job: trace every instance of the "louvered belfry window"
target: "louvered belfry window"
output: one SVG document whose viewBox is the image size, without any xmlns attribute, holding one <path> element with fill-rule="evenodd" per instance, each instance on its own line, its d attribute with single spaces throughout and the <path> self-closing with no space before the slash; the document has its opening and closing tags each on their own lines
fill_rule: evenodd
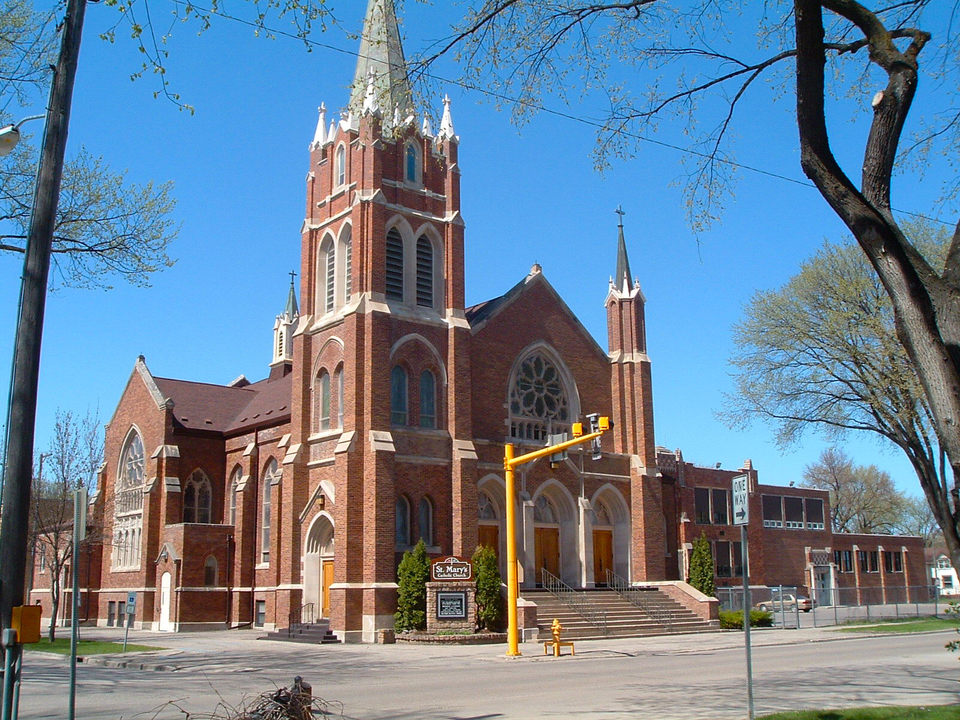
<svg viewBox="0 0 960 720">
<path fill-rule="evenodd" d="M 335 255 L 332 243 L 330 243 L 327 250 L 326 259 L 326 273 L 325 312 L 332 312 L 334 308 L 335 290 Z"/>
<path fill-rule="evenodd" d="M 422 235 L 417 242 L 417 263 L 416 276 L 417 306 L 433 307 L 433 249 L 430 240 Z"/>
<path fill-rule="evenodd" d="M 402 301 L 404 293 L 403 242 L 399 232 L 394 228 L 387 233 L 386 242 L 386 282 L 385 293 L 387 298 Z"/>
</svg>

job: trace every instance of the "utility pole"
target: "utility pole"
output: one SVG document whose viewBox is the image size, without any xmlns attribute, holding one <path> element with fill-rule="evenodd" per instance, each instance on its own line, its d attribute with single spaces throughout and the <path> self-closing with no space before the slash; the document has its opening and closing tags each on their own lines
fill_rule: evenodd
<svg viewBox="0 0 960 720">
<path fill-rule="evenodd" d="M 5 456 L 6 472 L 4 477 L 2 521 L 0 533 L 0 628 L 10 628 L 13 607 L 23 603 L 38 381 L 43 324 L 52 242 L 60 191 L 72 95 L 78 60 L 86 0 L 68 0 L 59 54 L 51 86 L 22 279 L 21 301 L 13 363 L 13 387 Z M 17 717 L 12 699 L 5 693 L 3 699 L 3 718 Z M 5 649 L 19 658 L 23 646 L 15 644 Z"/>
</svg>

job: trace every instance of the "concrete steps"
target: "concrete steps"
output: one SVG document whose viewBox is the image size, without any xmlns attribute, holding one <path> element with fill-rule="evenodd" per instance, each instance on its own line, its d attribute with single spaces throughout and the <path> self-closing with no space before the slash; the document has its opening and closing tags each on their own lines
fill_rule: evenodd
<svg viewBox="0 0 960 720">
<path fill-rule="evenodd" d="M 639 588 L 631 592 L 644 593 L 640 598 L 645 609 L 638 607 L 609 589 L 600 589 L 576 591 L 592 610 L 605 612 L 606 620 L 605 632 L 584 618 L 560 600 L 544 590 L 523 590 L 520 595 L 525 599 L 536 603 L 538 607 L 538 627 L 540 640 L 552 638 L 550 628 L 554 618 L 559 620 L 563 628 L 562 639 L 623 638 L 694 632 L 709 632 L 719 630 L 719 623 L 705 621 L 655 588 Z"/>
<path fill-rule="evenodd" d="M 329 628 L 329 620 L 321 619 L 311 623 L 305 623 L 295 628 L 292 632 L 285 628 L 273 631 L 258 639 L 291 642 L 295 642 L 315 644 L 331 644 L 340 642 L 336 635 Z"/>
</svg>

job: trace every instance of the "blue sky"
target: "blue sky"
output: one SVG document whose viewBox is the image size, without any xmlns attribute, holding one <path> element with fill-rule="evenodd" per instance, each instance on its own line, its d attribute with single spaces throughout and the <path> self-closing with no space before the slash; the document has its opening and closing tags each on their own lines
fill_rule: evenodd
<svg viewBox="0 0 960 720">
<path fill-rule="evenodd" d="M 332 111 L 346 104 L 356 58 L 320 47 L 308 54 L 299 40 L 255 38 L 249 28 L 223 19 L 198 38 L 193 27 L 179 26 L 171 43 L 167 76 L 172 88 L 197 110 L 193 116 L 154 96 L 154 79 L 129 80 L 139 63 L 134 46 L 122 36 L 112 46 L 97 37 L 113 20 L 114 9 L 93 3 L 88 8 L 70 131 L 70 149 L 83 145 L 137 182 L 174 180 L 181 233 L 171 249 L 177 266 L 155 276 L 151 289 L 118 286 L 110 292 L 61 289 L 50 295 L 47 307 L 37 422 L 37 448 L 47 446 L 57 407 L 80 412 L 97 406 L 107 422 L 140 353 L 155 375 L 226 384 L 242 373 L 257 380 L 268 372 L 274 316 L 283 309 L 291 270 L 298 269 L 308 151 L 321 101 Z M 607 348 L 604 300 L 616 258 L 616 206 L 622 205 L 631 266 L 647 298 L 648 347 L 653 364 L 656 440 L 699 464 L 732 468 L 751 457 L 763 483 L 799 482 L 804 466 L 815 460 L 826 443 L 812 435 L 784 454 L 776 448 L 767 426 L 732 432 L 714 418 L 730 381 L 731 328 L 754 291 L 782 285 L 826 238 L 844 238 L 845 229 L 813 188 L 749 172 L 741 173 L 735 197 L 717 225 L 696 239 L 685 222 L 679 151 L 642 143 L 636 158 L 615 163 L 603 176 L 593 170 L 591 153 L 596 139 L 588 125 L 543 113 L 519 130 L 482 95 L 446 84 L 461 145 L 462 209 L 466 224 L 466 292 L 468 305 L 502 294 L 536 263 L 603 348 Z M 752 96 L 738 114 L 738 161 L 801 181 L 790 93 L 777 106 L 769 104 L 776 87 Z M 0 255 L 0 383 L 7 388 L 22 260 Z M 438 38 L 456 17 L 456 8 L 408 2 L 403 32 L 408 57 Z M 868 436 L 841 442 L 856 462 L 886 468 L 903 490 L 920 493 L 906 460 Z M 845 105 L 831 130 L 835 142 L 848 149 L 847 169 L 855 174 L 866 130 L 861 121 L 869 97 Z M 894 205 L 906 211 L 930 212 L 940 191 L 936 164 L 923 184 L 896 180 Z M 343 27 L 358 32 L 365 2 L 354 0 L 336 10 Z M 353 53 L 359 44 L 335 27 L 316 39 Z M 588 97 L 580 107 L 558 108 L 575 116 L 598 117 L 603 107 Z M 672 141 L 681 135 L 668 126 L 662 136 Z M 921 86 L 918 109 L 933 88 Z M 430 102 L 437 116 L 442 106 L 438 96 Z"/>
</svg>

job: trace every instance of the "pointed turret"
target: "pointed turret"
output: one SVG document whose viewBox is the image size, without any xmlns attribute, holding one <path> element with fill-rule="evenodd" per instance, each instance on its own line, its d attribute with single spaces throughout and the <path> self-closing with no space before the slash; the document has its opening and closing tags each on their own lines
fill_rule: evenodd
<svg viewBox="0 0 960 720">
<path fill-rule="evenodd" d="M 444 106 L 439 135 L 442 138 L 451 139 L 455 137 L 451 111 L 450 107 L 451 103 L 449 96 L 445 95 L 443 100 Z"/>
<path fill-rule="evenodd" d="M 398 106 L 403 113 L 411 109 L 413 96 L 407 72 L 393 0 L 369 0 L 365 18 L 361 43 L 350 102 L 350 109 L 358 116 L 364 107 L 368 89 L 368 78 L 373 74 L 373 90 L 378 108 L 393 108 Z"/>
<path fill-rule="evenodd" d="M 297 328 L 300 316 L 296 295 L 294 280 L 295 273 L 291 272 L 291 283 L 285 308 L 282 314 L 276 316 L 274 328 L 273 357 L 271 363 L 273 377 L 275 367 L 284 375 L 290 371 L 293 359 L 293 335 Z"/>
<path fill-rule="evenodd" d="M 616 271 L 612 285 L 624 294 L 629 293 L 632 287 L 629 263 L 623 229 L 623 211 L 619 206 L 617 212 L 619 216 L 618 231 L 618 241 Z"/>
</svg>

